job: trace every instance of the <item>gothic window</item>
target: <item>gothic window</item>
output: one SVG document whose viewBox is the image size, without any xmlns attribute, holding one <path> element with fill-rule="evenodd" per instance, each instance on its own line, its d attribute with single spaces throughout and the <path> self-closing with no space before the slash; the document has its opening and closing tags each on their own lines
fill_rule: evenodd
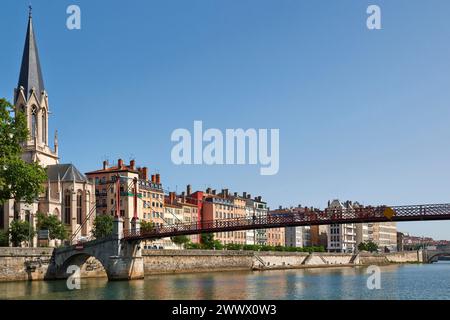
<svg viewBox="0 0 450 320">
<path fill-rule="evenodd" d="M 46 110 L 43 110 L 42 115 L 42 124 L 41 122 L 42 130 L 42 142 L 46 144 L 47 144 L 47 133 L 46 135 L 47 129 L 46 112 Z"/>
<path fill-rule="evenodd" d="M 36 106 L 34 106 L 32 107 L 31 116 L 31 135 L 34 140 L 36 138 L 37 120 L 37 110 Z"/>
<path fill-rule="evenodd" d="M 64 220 L 63 222 L 68 225 L 70 225 L 71 211 L 71 197 L 69 193 L 67 192 L 64 197 Z"/>
<path fill-rule="evenodd" d="M 81 192 L 78 192 L 77 197 L 77 224 L 81 224 L 82 222 L 82 196 Z"/>
</svg>

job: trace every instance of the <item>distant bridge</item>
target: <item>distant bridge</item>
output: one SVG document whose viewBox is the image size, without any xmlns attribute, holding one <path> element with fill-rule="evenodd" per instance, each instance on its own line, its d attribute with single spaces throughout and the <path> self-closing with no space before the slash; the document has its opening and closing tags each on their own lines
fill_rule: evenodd
<svg viewBox="0 0 450 320">
<path fill-rule="evenodd" d="M 181 224 L 169 225 L 144 231 L 139 229 L 139 223 L 136 217 L 132 218 L 132 230 L 123 230 L 123 220 L 119 217 L 115 217 L 113 234 L 109 237 L 63 248 L 57 248 L 54 252 L 54 263 L 60 274 L 65 272 L 68 265 L 77 258 L 93 256 L 100 261 L 105 269 L 110 280 L 133 279 L 144 277 L 144 267 L 140 242 L 144 240 L 149 240 L 180 235 L 187 235 L 245 230 L 317 225 L 380 222 L 426 221 L 439 220 L 450 220 L 450 204 L 429 204 L 425 205 L 399 206 L 391 207 L 384 206 L 343 209 L 310 210 L 305 208 L 302 212 L 275 214 L 269 214 L 265 216 L 228 219 Z M 428 261 L 433 261 L 439 256 L 450 253 L 440 252 L 433 253 L 429 250 Z"/>
<path fill-rule="evenodd" d="M 425 257 L 424 255 L 424 260 L 429 263 L 433 263 L 436 262 L 442 257 L 450 258 L 450 247 L 444 247 L 446 248 L 442 248 L 434 250 L 428 250 L 428 249 L 424 251 Z"/>
</svg>

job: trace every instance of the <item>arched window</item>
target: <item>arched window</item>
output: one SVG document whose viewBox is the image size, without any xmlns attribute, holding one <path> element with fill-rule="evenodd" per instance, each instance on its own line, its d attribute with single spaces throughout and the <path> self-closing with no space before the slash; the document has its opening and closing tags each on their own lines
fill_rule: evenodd
<svg viewBox="0 0 450 320">
<path fill-rule="evenodd" d="M 77 224 L 81 225 L 82 221 L 82 193 L 79 191 L 77 195 Z"/>
<path fill-rule="evenodd" d="M 46 112 L 45 108 L 42 112 L 42 124 L 41 122 L 42 130 L 42 142 L 46 144 L 47 144 L 47 129 Z"/>
<path fill-rule="evenodd" d="M 37 110 L 36 106 L 33 106 L 31 112 L 31 135 L 33 139 L 35 139 L 37 132 Z"/>
<path fill-rule="evenodd" d="M 66 192 L 65 196 L 64 197 L 64 220 L 63 222 L 68 225 L 70 225 L 71 215 L 71 197 L 69 192 Z"/>
</svg>

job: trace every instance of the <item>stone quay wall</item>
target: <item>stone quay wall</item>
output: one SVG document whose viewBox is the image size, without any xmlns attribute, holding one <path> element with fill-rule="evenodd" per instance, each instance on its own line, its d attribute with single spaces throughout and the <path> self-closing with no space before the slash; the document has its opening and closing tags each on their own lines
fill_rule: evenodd
<svg viewBox="0 0 450 320">
<path fill-rule="evenodd" d="M 413 251 L 383 254 L 360 253 L 356 254 L 330 253 L 310 253 L 269 252 L 202 250 L 143 250 L 145 274 L 161 274 L 218 271 L 288 269 L 368 265 L 375 264 L 380 265 L 394 263 L 424 263 L 422 251 Z M 52 268 L 53 264 L 52 258 L 53 248 L 0 248 L 0 281 L 48 280 L 58 278 Z M 107 277 L 104 269 L 100 262 L 92 256 L 87 259 L 73 260 L 73 264 L 80 264 L 82 277 Z"/>
<path fill-rule="evenodd" d="M 36 280 L 42 280 L 46 279 L 49 272 L 49 267 L 51 263 L 53 248 L 16 248 L 0 247 L 0 281 L 13 281 Z"/>
</svg>

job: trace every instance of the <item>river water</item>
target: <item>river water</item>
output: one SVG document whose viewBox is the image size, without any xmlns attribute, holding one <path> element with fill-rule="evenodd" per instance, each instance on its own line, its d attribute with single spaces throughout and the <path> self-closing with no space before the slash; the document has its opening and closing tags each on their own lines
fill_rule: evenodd
<svg viewBox="0 0 450 320">
<path fill-rule="evenodd" d="M 380 279 L 381 289 L 368 290 L 367 282 L 370 275 L 366 267 L 283 270 L 256 272 L 244 271 L 147 276 L 144 280 L 109 282 L 105 279 L 82 279 L 80 290 L 67 290 L 66 280 L 50 281 L 18 282 L 0 283 L 0 299 L 148 299 L 152 300 L 163 299 L 266 299 L 306 299 L 310 300 L 325 299 L 450 299 L 450 261 L 432 264 L 392 265 L 380 267 Z"/>
</svg>

